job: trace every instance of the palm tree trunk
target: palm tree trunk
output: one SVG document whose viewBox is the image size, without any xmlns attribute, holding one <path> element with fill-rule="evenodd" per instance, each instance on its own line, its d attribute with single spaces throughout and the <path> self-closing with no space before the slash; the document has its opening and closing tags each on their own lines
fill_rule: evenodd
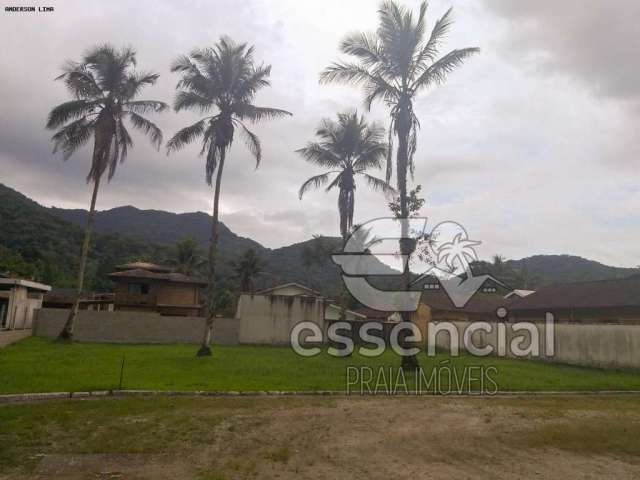
<svg viewBox="0 0 640 480">
<path fill-rule="evenodd" d="M 209 248 L 209 264 L 208 277 L 207 300 L 207 314 L 202 343 L 200 348 L 197 353 L 197 356 L 211 356 L 212 354 L 210 347 L 214 324 L 216 311 L 215 298 L 215 274 L 218 249 L 219 225 L 219 201 L 222 176 L 225 158 L 225 150 L 222 149 L 218 168 L 215 185 L 213 208 L 213 215 L 211 227 L 211 234 Z"/>
<path fill-rule="evenodd" d="M 76 297 L 64 327 L 57 338 L 60 340 L 72 340 L 75 324 L 79 309 L 79 305 L 84 286 L 85 272 L 89 248 L 95 220 L 95 208 L 100 182 L 100 176 L 94 181 L 94 185 L 91 202 L 90 209 L 87 215 L 87 223 L 86 223 L 78 273 Z"/>
<path fill-rule="evenodd" d="M 407 202 L 407 175 L 409 160 L 409 154 L 408 147 L 410 131 L 410 114 L 408 108 L 402 108 L 399 113 L 397 126 L 398 136 L 397 167 L 397 178 L 400 201 L 401 219 L 409 219 L 409 214 Z M 410 255 L 413 250 L 412 242 L 409 241 L 408 222 L 402 222 L 402 227 L 400 245 L 400 251 L 402 255 Z M 414 371 L 420 368 L 417 357 L 414 355 L 409 356 L 403 356 L 401 360 L 401 368 L 405 371 Z M 410 272 L 409 263 L 408 261 L 402 273 L 402 288 L 407 292 L 410 288 Z M 411 317 L 410 312 L 401 312 L 403 322 L 411 322 Z M 405 348 L 409 347 L 402 338 L 400 344 Z"/>
</svg>

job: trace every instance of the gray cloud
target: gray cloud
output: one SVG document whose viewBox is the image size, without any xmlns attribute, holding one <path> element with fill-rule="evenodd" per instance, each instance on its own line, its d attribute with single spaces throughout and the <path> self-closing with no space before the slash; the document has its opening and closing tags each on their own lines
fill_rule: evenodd
<svg viewBox="0 0 640 480">
<path fill-rule="evenodd" d="M 637 61 L 638 53 L 640 2 L 633 0 L 618 0 L 611 2 L 600 0 L 543 0 L 520 2 L 508 0 L 484 0 L 487 8 L 508 21 L 509 35 L 504 38 L 503 52 L 513 59 L 518 58 L 541 70 L 568 74 L 578 79 L 588 88 L 597 94 L 623 100 L 640 101 L 640 67 Z"/>
</svg>

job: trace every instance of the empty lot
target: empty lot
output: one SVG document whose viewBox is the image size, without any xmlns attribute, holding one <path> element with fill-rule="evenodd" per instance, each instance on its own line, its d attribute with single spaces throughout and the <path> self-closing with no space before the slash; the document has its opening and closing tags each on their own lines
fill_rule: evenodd
<svg viewBox="0 0 640 480">
<path fill-rule="evenodd" d="M 604 478 L 631 479 L 640 476 L 640 396 L 562 396 L 554 397 L 412 397 L 382 398 L 378 397 L 198 398 L 169 397 L 58 401 L 0 406 L 0 479 L 50 478 L 67 479 L 192 479 L 196 480 L 258 478 L 274 479 L 313 478 L 474 478 L 508 479 L 517 478 Z"/>
</svg>

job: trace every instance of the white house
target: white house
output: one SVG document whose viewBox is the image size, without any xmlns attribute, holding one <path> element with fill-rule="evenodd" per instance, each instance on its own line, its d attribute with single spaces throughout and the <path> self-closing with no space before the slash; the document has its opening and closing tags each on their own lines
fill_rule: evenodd
<svg viewBox="0 0 640 480">
<path fill-rule="evenodd" d="M 0 278 L 0 330 L 21 330 L 30 329 L 32 325 L 34 315 L 34 311 L 42 306 L 42 300 L 44 293 L 50 291 L 52 287 L 36 282 L 22 279 L 12 278 Z"/>
</svg>

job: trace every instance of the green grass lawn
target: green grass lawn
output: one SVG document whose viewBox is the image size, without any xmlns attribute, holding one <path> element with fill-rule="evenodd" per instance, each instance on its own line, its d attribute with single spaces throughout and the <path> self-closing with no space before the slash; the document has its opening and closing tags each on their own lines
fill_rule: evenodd
<svg viewBox="0 0 640 480">
<path fill-rule="evenodd" d="M 311 358 L 298 357 L 290 348 L 253 346 L 215 347 L 213 357 L 195 358 L 196 347 L 192 345 L 124 345 L 79 343 L 63 344 L 40 338 L 32 337 L 0 350 L 0 393 L 108 390 L 118 388 L 121 362 L 125 356 L 123 389 L 193 390 L 229 390 L 244 391 L 267 390 L 345 390 L 348 366 L 371 366 L 377 376 L 379 367 L 399 367 L 400 359 L 390 351 L 377 358 L 367 358 L 356 355 L 346 358 L 336 358 L 324 353 Z M 567 391 L 602 390 L 640 390 L 640 374 L 636 371 L 615 371 L 564 366 L 532 361 L 464 356 L 454 358 L 444 353 L 432 358 L 421 355 L 420 361 L 427 378 L 434 366 L 448 365 L 457 371 L 460 384 L 466 367 L 495 367 L 496 372 L 492 375 L 500 391 L 544 390 Z M 441 377 L 441 391 L 447 392 L 448 374 Z M 409 374 L 406 378 L 407 387 L 410 391 L 415 383 Z M 477 389 L 480 383 L 474 382 L 471 389 Z M 375 388 L 375 377 L 370 387 Z M 386 380 L 387 384 L 393 386 L 393 382 Z"/>
</svg>

